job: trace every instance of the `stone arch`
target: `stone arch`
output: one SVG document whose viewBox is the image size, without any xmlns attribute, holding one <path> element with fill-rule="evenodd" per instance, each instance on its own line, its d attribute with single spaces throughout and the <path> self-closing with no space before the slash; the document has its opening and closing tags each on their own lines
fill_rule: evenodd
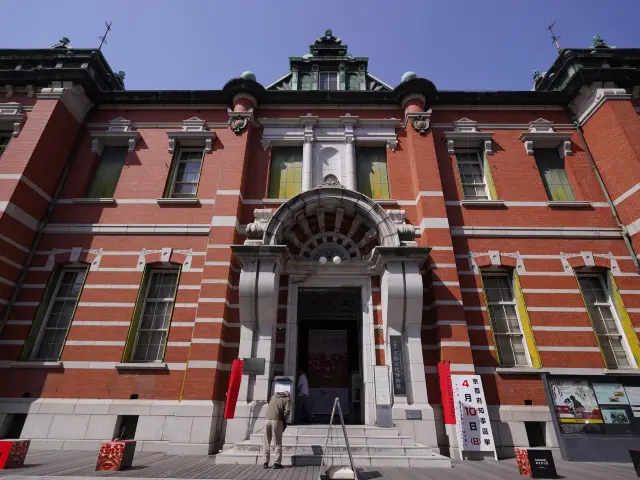
<svg viewBox="0 0 640 480">
<path fill-rule="evenodd" d="M 401 246 L 398 228 L 384 209 L 373 200 L 362 194 L 342 187 L 327 176 L 323 185 L 295 196 L 280 206 L 268 222 L 263 239 L 263 245 L 272 245 L 293 244 L 307 255 L 311 252 L 304 251 L 305 240 L 318 234 L 317 230 L 326 230 L 329 236 L 340 233 L 344 218 L 352 218 L 351 229 L 343 227 L 341 235 L 352 233 L 354 240 L 365 255 L 374 246 L 397 247 Z M 315 231 L 310 231 L 307 220 L 313 217 L 317 220 Z M 307 235 L 291 233 L 295 231 L 305 231 Z M 333 220 L 325 222 L 325 215 Z M 361 258 L 359 252 L 356 258 Z M 357 229 L 353 226 L 357 222 Z"/>
</svg>

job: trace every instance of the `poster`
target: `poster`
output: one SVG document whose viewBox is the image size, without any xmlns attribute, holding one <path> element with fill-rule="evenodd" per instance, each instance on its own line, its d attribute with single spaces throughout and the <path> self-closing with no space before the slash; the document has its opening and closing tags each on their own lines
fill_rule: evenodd
<svg viewBox="0 0 640 480">
<path fill-rule="evenodd" d="M 492 451 L 497 456 L 486 402 L 480 375 L 451 375 L 455 407 L 456 425 L 458 440 L 461 451 Z"/>
<path fill-rule="evenodd" d="M 625 389 L 622 384 L 616 383 L 592 383 L 597 400 L 600 405 L 611 404 L 629 404 Z"/>
<path fill-rule="evenodd" d="M 348 387 L 349 383 L 347 337 L 347 330 L 310 330 L 308 337 L 309 344 L 308 351 L 308 368 L 307 375 L 309 383 L 309 394 L 310 410 L 315 414 L 330 414 L 336 397 L 340 400 L 342 411 L 346 416 L 350 411 L 350 403 L 348 399 L 349 391 Z"/>
<path fill-rule="evenodd" d="M 625 390 L 629 403 L 634 406 L 640 407 L 640 387 L 638 386 L 627 386 L 626 385 Z"/>
<path fill-rule="evenodd" d="M 549 388 L 554 402 L 557 417 L 560 423 L 603 423 L 602 416 L 593 391 L 586 380 L 554 379 L 548 381 Z"/>
<path fill-rule="evenodd" d="M 610 424 L 629 424 L 630 422 L 627 413 L 625 409 L 619 409 L 603 408 L 602 411 L 603 418 L 605 423 Z"/>
</svg>

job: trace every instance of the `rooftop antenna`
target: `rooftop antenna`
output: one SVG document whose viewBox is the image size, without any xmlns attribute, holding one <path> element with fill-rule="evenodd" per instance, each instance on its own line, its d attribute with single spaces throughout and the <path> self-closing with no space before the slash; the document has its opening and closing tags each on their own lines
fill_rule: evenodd
<svg viewBox="0 0 640 480">
<path fill-rule="evenodd" d="M 112 22 L 105 22 L 106 28 L 105 34 L 103 36 L 99 36 L 100 42 L 98 49 L 100 52 L 103 45 L 103 44 L 107 43 L 106 40 L 106 38 L 108 34 L 111 29 L 111 26 Z"/>
<path fill-rule="evenodd" d="M 560 45 L 558 39 L 559 41 L 560 36 L 556 36 L 554 32 L 553 31 L 553 26 L 554 28 L 556 22 L 554 20 L 554 22 L 548 25 L 547 29 L 550 33 L 552 41 L 555 45 L 558 51 L 562 50 L 561 49 Z"/>
</svg>

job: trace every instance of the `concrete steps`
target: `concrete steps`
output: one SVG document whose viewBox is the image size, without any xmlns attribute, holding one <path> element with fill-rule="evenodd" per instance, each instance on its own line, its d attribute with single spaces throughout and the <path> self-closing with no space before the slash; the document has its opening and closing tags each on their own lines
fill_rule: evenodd
<svg viewBox="0 0 640 480">
<path fill-rule="evenodd" d="M 446 468 L 451 466 L 450 458 L 435 454 L 430 448 L 415 443 L 411 437 L 400 436 L 396 428 L 382 428 L 366 426 L 350 426 L 347 430 L 351 451 L 356 467 L 369 466 L 431 467 Z M 283 436 L 283 465 L 320 465 L 327 434 L 328 425 L 311 425 L 307 426 L 289 426 Z M 216 455 L 216 463 L 227 464 L 262 464 L 262 448 L 263 436 L 261 430 L 251 435 L 249 439 L 224 449 Z M 325 456 L 327 465 L 349 465 L 349 459 L 345 444 L 342 428 L 333 426 Z"/>
</svg>

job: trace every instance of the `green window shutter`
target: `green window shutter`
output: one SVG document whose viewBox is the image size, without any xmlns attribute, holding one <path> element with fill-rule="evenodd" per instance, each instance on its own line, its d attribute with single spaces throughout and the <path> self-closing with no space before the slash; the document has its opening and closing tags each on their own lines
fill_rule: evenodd
<svg viewBox="0 0 640 480">
<path fill-rule="evenodd" d="M 574 201 L 575 197 L 567 176 L 564 164 L 564 159 L 561 158 L 556 149 L 534 149 L 534 156 L 548 196 L 549 200 L 556 201 Z"/>
<path fill-rule="evenodd" d="M 490 199 L 493 200 L 497 200 L 498 198 L 497 191 L 495 185 L 493 181 L 492 175 L 487 155 L 485 150 L 483 153 L 483 166 L 484 174 L 487 185 L 489 191 Z"/>
<path fill-rule="evenodd" d="M 141 316 L 148 285 L 150 278 L 150 274 L 151 270 L 149 266 L 146 266 L 143 272 L 142 279 L 138 293 L 130 326 L 128 333 L 124 351 L 123 353 L 122 362 L 126 363 L 130 361 L 136 341 L 137 333 Z"/>
<path fill-rule="evenodd" d="M 313 89 L 313 82 L 312 75 L 308 73 L 303 73 L 300 78 L 300 82 L 301 90 L 309 90 L 309 91 Z"/>
<path fill-rule="evenodd" d="M 513 274 L 513 283 L 514 295 L 516 302 L 522 328 L 522 332 L 527 346 L 531 362 L 533 368 L 541 368 L 542 366 L 540 358 L 528 314 L 524 297 L 517 272 L 514 269 Z"/>
<path fill-rule="evenodd" d="M 389 199 L 390 195 L 385 147 L 361 147 L 356 149 L 356 162 L 357 188 L 359 192 L 373 199 Z"/>
<path fill-rule="evenodd" d="M 61 268 L 59 266 L 55 266 L 50 276 L 46 287 L 40 302 L 28 336 L 20 355 L 20 360 L 25 361 L 29 360 L 36 341 L 41 330 L 43 322 L 45 318 L 61 272 Z"/>
<path fill-rule="evenodd" d="M 354 91 L 360 90 L 360 84 L 358 76 L 356 73 L 351 73 L 347 75 L 347 83 L 346 81 L 347 90 Z"/>
<path fill-rule="evenodd" d="M 114 193 L 124 165 L 126 161 L 127 151 L 127 147 L 105 147 L 92 181 L 87 193 L 87 198 L 113 198 Z"/>
<path fill-rule="evenodd" d="M 302 147 L 272 147 L 271 152 L 271 162 L 268 198 L 291 198 L 300 193 L 302 184 Z"/>
<path fill-rule="evenodd" d="M 636 367 L 640 367 L 640 343 L 623 301 L 619 290 L 616 285 L 615 280 L 610 270 L 608 276 L 608 284 L 609 292 L 613 301 L 614 307 L 618 316 L 622 329 L 623 334 L 626 338 L 633 357 L 636 363 Z"/>
</svg>

